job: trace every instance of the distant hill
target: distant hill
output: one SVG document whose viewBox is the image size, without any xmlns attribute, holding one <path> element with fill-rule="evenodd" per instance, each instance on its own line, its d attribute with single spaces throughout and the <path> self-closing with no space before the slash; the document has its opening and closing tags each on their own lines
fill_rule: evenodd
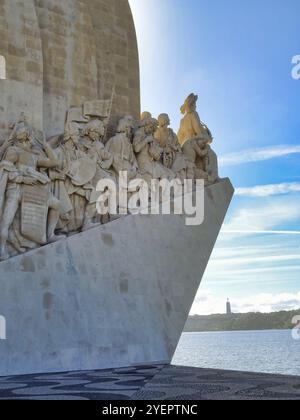
<svg viewBox="0 0 300 420">
<path fill-rule="evenodd" d="M 300 309 L 296 311 L 286 311 L 270 313 L 255 313 L 224 315 L 219 315 L 201 316 L 197 315 L 189 317 L 185 327 L 185 332 L 204 332 L 223 331 L 264 330 L 287 329 L 291 329 L 295 327 L 292 323 L 293 318 L 298 315 L 300 316 Z"/>
</svg>

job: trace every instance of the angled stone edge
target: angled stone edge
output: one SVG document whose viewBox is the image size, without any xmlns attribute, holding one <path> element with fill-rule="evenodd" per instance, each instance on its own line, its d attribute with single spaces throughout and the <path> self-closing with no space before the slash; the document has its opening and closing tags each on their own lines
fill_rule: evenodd
<svg viewBox="0 0 300 420">
<path fill-rule="evenodd" d="M 184 216 L 129 216 L 62 241 L 0 263 L 0 314 L 6 318 L 6 340 L 0 340 L 0 376 L 35 373 L 101 369 L 152 363 L 170 363 L 174 353 L 233 195 L 234 190 L 229 180 L 225 179 L 205 189 L 205 222 L 199 227 L 186 227 Z"/>
</svg>

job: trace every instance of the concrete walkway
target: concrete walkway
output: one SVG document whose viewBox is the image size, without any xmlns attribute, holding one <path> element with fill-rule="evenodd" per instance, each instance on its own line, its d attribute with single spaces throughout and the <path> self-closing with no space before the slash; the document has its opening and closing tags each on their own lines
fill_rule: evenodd
<svg viewBox="0 0 300 420">
<path fill-rule="evenodd" d="M 175 400 L 179 401 L 192 400 L 286 400 L 300 400 L 300 377 L 282 376 L 237 372 L 170 366 L 141 366 L 133 368 L 98 371 L 57 374 L 47 374 L 0 378 L 0 399 L 5 400 L 105 400 Z"/>
</svg>

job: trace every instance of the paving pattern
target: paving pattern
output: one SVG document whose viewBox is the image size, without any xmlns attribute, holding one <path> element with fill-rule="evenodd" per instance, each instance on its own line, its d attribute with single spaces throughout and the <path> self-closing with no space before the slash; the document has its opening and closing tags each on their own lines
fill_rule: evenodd
<svg viewBox="0 0 300 420">
<path fill-rule="evenodd" d="M 161 401 L 174 400 L 178 401 L 197 400 L 300 400 L 300 377 L 283 376 L 214 370 L 172 366 L 140 366 L 130 368 L 99 371 L 77 372 L 58 374 L 28 375 L 28 376 L 0 378 L 0 400 L 105 400 L 109 401 L 116 400 L 154 400 Z"/>
<path fill-rule="evenodd" d="M 98 371 L 80 372 L 74 372 L 59 374 L 47 374 L 0 378 L 0 399 L 19 400 L 124 400 L 131 400 L 135 393 L 145 386 L 163 367 L 161 366 L 140 366 L 142 367 Z"/>
<path fill-rule="evenodd" d="M 170 366 L 166 366 L 156 375 L 141 389 L 135 394 L 134 399 L 139 400 L 149 399 L 160 400 L 173 400 L 177 401 L 192 400 L 288 400 L 300 400 L 300 377 L 283 376 L 240 372 L 234 372 L 217 370 Z"/>
</svg>

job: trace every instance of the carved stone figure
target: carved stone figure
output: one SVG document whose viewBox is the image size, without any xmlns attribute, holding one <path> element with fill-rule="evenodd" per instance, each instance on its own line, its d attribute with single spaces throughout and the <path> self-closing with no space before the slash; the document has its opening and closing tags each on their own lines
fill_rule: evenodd
<svg viewBox="0 0 300 420">
<path fill-rule="evenodd" d="M 42 156 L 38 150 L 34 149 L 31 137 L 31 130 L 25 120 L 21 119 L 14 128 L 12 140 L 13 144 L 8 147 L 1 162 L 0 177 L 0 194 L 1 224 L 0 233 L 0 257 L 2 261 L 9 257 L 8 242 L 16 251 L 23 252 L 28 248 L 32 248 L 37 245 L 44 245 L 62 238 L 55 235 L 55 230 L 59 217 L 59 201 L 51 194 L 51 182 L 46 173 L 38 172 L 41 168 L 45 169 L 57 167 L 58 163 L 57 159 L 52 149 L 44 140 L 41 146 L 46 156 Z M 13 226 L 19 211 L 19 224 Z"/>
<path fill-rule="evenodd" d="M 154 137 L 158 127 L 158 121 L 152 118 L 148 118 L 141 122 L 140 128 L 136 132 L 133 143 L 139 167 L 142 174 L 146 176 L 146 180 L 149 181 L 152 179 L 175 179 L 175 173 L 170 169 L 166 167 L 160 162 L 163 150 Z"/>
<path fill-rule="evenodd" d="M 116 176 L 118 177 L 121 171 L 127 171 L 129 181 L 137 176 L 138 172 L 138 164 L 134 152 L 132 143 L 135 124 L 134 120 L 131 116 L 127 116 L 120 120 L 117 129 L 117 134 L 108 141 L 106 145 L 106 150 L 112 155 L 113 159 L 112 167 L 113 167 Z"/>
<path fill-rule="evenodd" d="M 184 154 L 187 160 L 187 179 L 203 179 L 208 183 L 208 175 L 206 171 L 206 161 L 208 152 L 207 151 L 206 143 L 201 142 L 201 141 L 196 139 L 192 139 L 185 142 L 182 148 Z"/>
<path fill-rule="evenodd" d="M 181 113 L 185 115 L 181 121 L 180 128 L 178 134 L 178 138 L 181 145 L 182 145 L 187 141 L 193 139 L 198 139 L 205 140 L 211 143 L 213 139 L 211 134 L 209 130 L 201 121 L 198 113 L 197 112 L 197 106 L 198 96 L 192 94 L 187 97 L 184 104 L 181 108 Z"/>
<path fill-rule="evenodd" d="M 174 132 L 169 126 L 170 124 L 170 119 L 168 114 L 161 114 L 158 118 L 158 122 L 159 126 L 154 136 L 160 146 L 163 150 L 162 157 L 162 161 L 163 165 L 174 172 L 182 179 L 184 179 L 186 175 L 187 163 L 176 134 Z"/>
<path fill-rule="evenodd" d="M 146 120 L 152 118 L 152 114 L 150 112 L 146 111 L 142 112 L 140 120 L 140 124 L 141 124 Z"/>
<path fill-rule="evenodd" d="M 207 152 L 206 169 L 205 169 L 208 176 L 208 184 L 213 184 L 219 181 L 220 181 L 219 172 L 218 158 L 217 155 L 213 150 L 210 145 L 207 145 Z"/>
<path fill-rule="evenodd" d="M 218 161 L 216 153 L 212 150 L 211 146 L 213 139 L 211 132 L 206 125 L 202 123 L 196 109 L 197 107 L 198 96 L 192 94 L 187 97 L 184 104 L 181 108 L 181 112 L 185 114 L 181 122 L 180 129 L 178 135 L 179 140 L 182 146 L 184 154 L 185 154 L 188 160 L 188 178 L 204 178 L 208 184 L 212 184 L 219 180 L 218 169 Z"/>
<path fill-rule="evenodd" d="M 83 149 L 89 158 L 96 162 L 96 174 L 91 182 L 93 189 L 86 210 L 84 224 L 82 230 L 84 231 L 94 227 L 93 221 L 97 216 L 97 212 L 96 205 L 99 194 L 96 189 L 98 182 L 102 179 L 107 178 L 116 181 L 116 178 L 110 169 L 113 163 L 113 155 L 104 147 L 103 141 L 105 134 L 105 124 L 100 120 L 92 120 L 87 125 L 84 131 L 84 136 L 81 142 Z"/>
<path fill-rule="evenodd" d="M 105 133 L 105 128 L 104 123 L 100 120 L 93 120 L 88 123 L 84 131 L 84 135 L 81 141 L 82 148 L 88 157 L 96 161 L 96 173 L 94 178 L 94 182 L 98 182 L 100 179 L 109 177 L 112 178 L 113 176 L 112 172 L 108 170 L 112 167 L 113 161 L 113 156 L 105 147 L 103 142 Z"/>
<path fill-rule="evenodd" d="M 58 159 L 58 170 L 52 174 L 51 178 L 54 182 L 54 192 L 57 198 L 62 201 L 62 206 L 64 210 L 60 225 L 62 232 L 70 234 L 71 233 L 81 231 L 85 225 L 91 223 L 85 219 L 90 217 L 86 211 L 94 188 L 92 183 L 97 171 L 97 164 L 96 159 L 92 158 L 86 154 L 80 140 L 80 133 L 78 124 L 74 123 L 70 123 L 66 125 L 64 137 L 62 143 L 55 151 Z"/>
</svg>

